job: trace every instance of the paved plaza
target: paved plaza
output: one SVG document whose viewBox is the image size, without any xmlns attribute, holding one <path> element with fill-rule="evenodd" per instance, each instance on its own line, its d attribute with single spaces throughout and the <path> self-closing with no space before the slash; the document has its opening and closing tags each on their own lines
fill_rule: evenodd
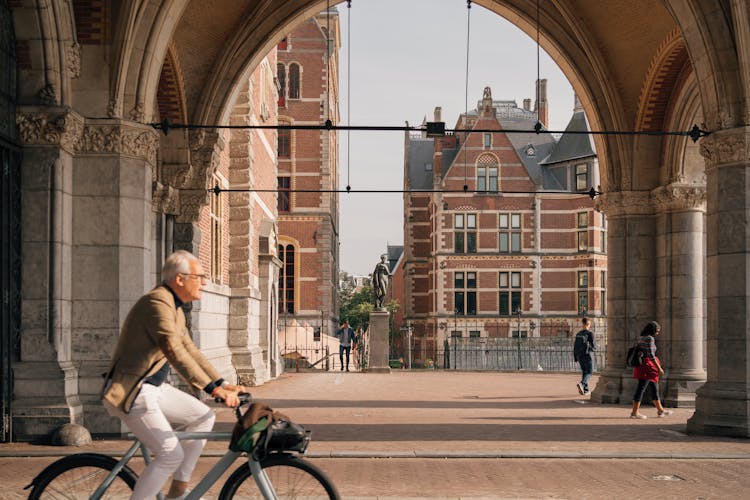
<svg viewBox="0 0 750 500">
<path fill-rule="evenodd" d="M 344 498 L 749 498 L 750 442 L 746 440 L 685 435 L 685 425 L 693 410 L 680 408 L 667 418 L 656 418 L 656 409 L 645 405 L 646 420 L 630 420 L 628 406 L 591 404 L 576 392 L 577 374 L 520 373 L 424 372 L 395 371 L 390 374 L 338 373 L 289 373 L 254 390 L 254 396 L 310 428 L 314 437 L 307 456 L 331 476 Z M 62 454 L 95 450 L 118 453 L 128 446 L 124 441 L 98 440 L 84 450 L 13 443 L 0 446 L 0 478 L 4 487 L 0 498 L 26 498 L 22 489 L 41 468 Z M 225 443 L 209 442 L 198 472 L 206 470 L 224 452 Z M 231 430 L 233 416 L 230 410 L 219 408 L 217 430 Z"/>
</svg>

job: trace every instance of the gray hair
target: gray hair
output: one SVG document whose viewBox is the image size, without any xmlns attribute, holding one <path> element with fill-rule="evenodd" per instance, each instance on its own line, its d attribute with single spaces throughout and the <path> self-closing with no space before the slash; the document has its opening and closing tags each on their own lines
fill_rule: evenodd
<svg viewBox="0 0 750 500">
<path fill-rule="evenodd" d="M 185 250 L 177 250 L 166 258 L 162 270 L 162 283 L 169 283 L 173 281 L 178 274 L 185 273 L 185 274 L 190 273 L 190 268 L 189 263 L 194 260 L 199 260 L 193 254 Z"/>
</svg>

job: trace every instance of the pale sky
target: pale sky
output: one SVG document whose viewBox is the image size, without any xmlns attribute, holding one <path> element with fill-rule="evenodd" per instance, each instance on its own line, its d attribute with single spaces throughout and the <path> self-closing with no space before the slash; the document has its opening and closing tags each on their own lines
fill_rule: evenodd
<svg viewBox="0 0 750 500">
<path fill-rule="evenodd" d="M 350 125 L 387 126 L 419 125 L 425 116 L 432 122 L 434 108 L 440 105 L 446 128 L 454 128 L 458 115 L 466 110 L 467 30 L 466 0 L 353 0 L 349 13 L 345 2 L 337 6 L 341 23 L 341 37 L 339 98 L 342 125 L 347 125 L 347 99 L 351 103 Z M 472 2 L 470 18 L 468 77 L 468 110 L 474 109 L 486 86 L 491 87 L 494 100 L 515 100 L 520 108 L 525 97 L 534 100 L 534 86 L 537 76 L 536 41 L 496 14 Z M 353 275 L 366 275 L 372 272 L 386 246 L 403 244 L 403 198 L 401 193 L 362 194 L 358 193 L 340 193 L 340 270 Z M 353 189 L 403 190 L 404 132 L 350 131 L 348 161 L 346 132 L 340 132 L 340 188 L 345 189 L 348 180 Z M 574 100 L 572 88 L 558 67 L 542 49 L 540 53 L 540 78 L 546 78 L 550 130 L 564 130 L 573 112 Z M 351 43 L 351 79 L 347 75 L 347 46 Z M 349 15 L 353 29 L 349 38 Z"/>
</svg>

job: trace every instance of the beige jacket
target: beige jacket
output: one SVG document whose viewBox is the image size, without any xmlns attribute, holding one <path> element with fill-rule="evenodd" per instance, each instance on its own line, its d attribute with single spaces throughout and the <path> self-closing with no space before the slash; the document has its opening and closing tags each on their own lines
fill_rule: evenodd
<svg viewBox="0 0 750 500">
<path fill-rule="evenodd" d="M 105 383 L 101 393 L 102 398 L 128 414 L 145 378 L 155 373 L 168 361 L 172 367 L 186 383 L 198 390 L 202 390 L 209 384 L 219 379 L 220 375 L 194 344 L 188 332 L 184 313 L 181 308 L 177 308 L 173 294 L 165 285 L 160 285 L 138 300 L 129 313 L 122 328 L 109 370 L 105 376 Z"/>
</svg>

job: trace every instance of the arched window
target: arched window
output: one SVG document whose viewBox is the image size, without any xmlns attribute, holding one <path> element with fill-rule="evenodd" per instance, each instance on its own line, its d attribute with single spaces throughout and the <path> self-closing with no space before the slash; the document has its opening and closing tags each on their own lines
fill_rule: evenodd
<svg viewBox="0 0 750 500">
<path fill-rule="evenodd" d="M 279 93 L 278 106 L 285 106 L 286 88 L 286 69 L 283 63 L 277 63 L 277 76 L 279 87 Z"/>
<path fill-rule="evenodd" d="M 295 249 L 292 244 L 278 245 L 278 256 L 282 263 L 279 273 L 279 311 L 287 313 L 294 314 L 295 293 Z"/>
<path fill-rule="evenodd" d="M 300 69 L 299 64 L 293 63 L 289 65 L 289 90 L 288 95 L 290 99 L 300 99 Z"/>
<path fill-rule="evenodd" d="M 498 162 L 495 156 L 490 154 L 482 154 L 478 159 L 476 164 L 477 180 L 477 191 L 482 192 L 498 192 L 499 187 L 498 184 Z"/>
</svg>

